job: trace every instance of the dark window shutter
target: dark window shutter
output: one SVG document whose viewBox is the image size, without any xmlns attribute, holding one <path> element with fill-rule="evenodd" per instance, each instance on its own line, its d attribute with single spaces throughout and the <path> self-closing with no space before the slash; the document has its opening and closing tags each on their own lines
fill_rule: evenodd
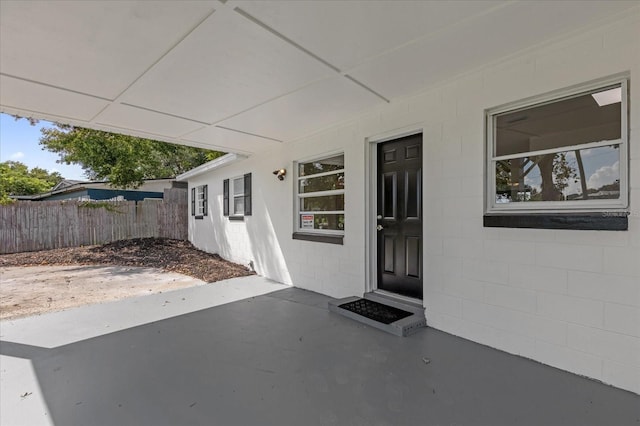
<svg viewBox="0 0 640 426">
<path fill-rule="evenodd" d="M 244 216 L 252 216 L 252 201 L 251 203 L 252 198 L 251 193 L 252 193 L 251 178 L 251 173 L 244 174 Z"/>
<path fill-rule="evenodd" d="M 208 202 L 208 185 L 204 185 L 203 188 L 203 193 L 204 197 L 203 202 L 203 215 L 206 216 L 207 216 L 208 208 L 207 206 Z"/>
<path fill-rule="evenodd" d="M 191 215 L 194 216 L 196 215 L 196 191 L 195 187 L 191 189 Z"/>
<path fill-rule="evenodd" d="M 229 216 L 229 179 L 225 179 L 223 182 L 223 215 L 225 216 Z"/>
</svg>

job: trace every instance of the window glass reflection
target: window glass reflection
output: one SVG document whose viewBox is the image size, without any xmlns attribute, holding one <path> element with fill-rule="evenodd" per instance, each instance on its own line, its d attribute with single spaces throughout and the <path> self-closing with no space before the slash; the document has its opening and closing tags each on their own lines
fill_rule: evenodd
<svg viewBox="0 0 640 426">
<path fill-rule="evenodd" d="M 496 204 L 516 202 L 557 201 L 607 199 L 618 199 L 620 195 L 620 145 L 614 145 L 588 149 L 584 149 L 504 160 L 496 162 Z"/>
</svg>

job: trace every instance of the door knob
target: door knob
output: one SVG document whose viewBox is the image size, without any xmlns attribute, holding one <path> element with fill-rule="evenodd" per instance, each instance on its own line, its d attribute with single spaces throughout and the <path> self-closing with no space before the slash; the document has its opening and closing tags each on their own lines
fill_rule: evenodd
<svg viewBox="0 0 640 426">
<path fill-rule="evenodd" d="M 377 218 L 379 220 L 383 219 L 383 216 L 381 215 L 377 215 L 376 219 Z"/>
<path fill-rule="evenodd" d="M 379 231 L 385 228 L 381 225 L 377 225 L 376 229 L 378 230 L 376 231 Z"/>
</svg>

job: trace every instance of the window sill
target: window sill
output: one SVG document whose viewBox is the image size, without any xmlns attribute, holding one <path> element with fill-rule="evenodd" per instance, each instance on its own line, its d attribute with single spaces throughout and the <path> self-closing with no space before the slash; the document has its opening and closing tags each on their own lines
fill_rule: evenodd
<svg viewBox="0 0 640 426">
<path fill-rule="evenodd" d="M 589 230 L 628 231 L 628 218 L 626 213 L 622 212 L 615 212 L 611 213 L 603 212 L 599 213 L 571 213 L 539 214 L 485 214 L 483 220 L 483 227 L 525 228 L 548 229 Z"/>
<path fill-rule="evenodd" d="M 292 236 L 293 239 L 309 241 L 334 244 L 343 245 L 343 241 L 344 237 L 343 235 L 334 235 L 314 234 L 294 232 Z"/>
<path fill-rule="evenodd" d="M 199 220 L 203 220 L 204 218 L 204 216 L 200 215 L 196 215 L 198 216 L 194 216 L 194 219 Z"/>
<path fill-rule="evenodd" d="M 229 221 L 244 221 L 244 216 L 230 216 L 228 217 Z"/>
</svg>

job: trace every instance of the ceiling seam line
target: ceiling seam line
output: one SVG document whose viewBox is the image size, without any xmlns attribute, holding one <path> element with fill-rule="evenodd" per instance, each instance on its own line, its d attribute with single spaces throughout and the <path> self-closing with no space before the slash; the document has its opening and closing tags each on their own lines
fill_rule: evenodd
<svg viewBox="0 0 640 426">
<path fill-rule="evenodd" d="M 188 118 L 173 114 L 157 110 L 136 105 L 128 103 L 122 102 L 120 104 L 130 107 L 159 114 L 195 123 L 207 126 L 210 126 L 212 123 L 205 122 Z"/>
<path fill-rule="evenodd" d="M 435 31 L 416 38 L 379 53 L 372 55 L 349 67 L 345 72 L 346 73 L 357 69 L 361 66 L 367 63 L 416 43 L 437 38 L 443 33 L 454 30 L 464 24 L 506 7 L 514 5 L 522 2 L 522 0 L 512 0 L 492 7 L 474 15 L 464 18 L 445 27 L 439 29 Z"/>
<path fill-rule="evenodd" d="M 264 105 L 295 93 L 301 91 L 318 83 L 335 77 L 323 77 L 310 82 L 303 85 L 287 92 L 271 98 L 238 112 L 232 114 L 220 119 L 214 121 L 211 125 L 216 125 L 224 122 L 230 119 L 250 111 L 258 108 Z"/>
<path fill-rule="evenodd" d="M 204 149 L 212 150 L 216 150 L 221 152 L 232 153 L 240 154 L 249 156 L 255 153 L 252 151 L 239 150 L 229 151 L 230 147 L 226 147 L 219 145 L 212 144 L 208 144 L 190 139 L 181 137 L 175 140 L 182 142 L 186 142 L 193 145 L 197 145 L 196 147 Z"/>
<path fill-rule="evenodd" d="M 342 72 L 340 69 L 312 52 L 276 30 L 253 16 L 242 9 L 236 6 L 233 10 L 250 21 L 264 29 L 307 55 L 338 73 L 341 74 Z"/>
<path fill-rule="evenodd" d="M 279 143 L 283 143 L 283 141 L 278 139 L 268 137 L 248 132 L 236 129 L 226 127 L 222 126 L 217 126 L 217 125 L 213 127 L 215 127 L 229 131 L 235 132 L 260 138 L 277 142 Z"/>
<path fill-rule="evenodd" d="M 147 68 L 137 77 L 124 89 L 119 93 L 113 101 L 115 102 L 120 98 L 134 85 L 161 61 L 189 36 L 207 20 L 217 11 L 214 9 L 201 19 L 201 20 L 197 22 L 195 26 L 188 31 L 181 37 L 165 52 L 155 61 Z"/>
<path fill-rule="evenodd" d="M 181 140 L 190 135 L 201 130 L 202 130 L 212 126 L 208 125 L 207 126 L 203 126 L 193 130 L 188 131 L 180 135 L 175 139 L 177 139 Z"/>
<path fill-rule="evenodd" d="M 4 73 L 0 73 L 0 76 L 2 76 L 30 83 L 63 91 L 80 95 L 90 97 L 92 98 L 109 102 L 114 101 L 111 99 L 95 95 L 66 88 L 34 80 L 16 76 L 10 74 Z"/>
<path fill-rule="evenodd" d="M 102 108 L 100 109 L 98 113 L 94 114 L 88 122 L 91 123 L 92 123 L 104 112 L 112 105 L 113 105 L 113 101 L 110 101 L 109 103 Z"/>
<path fill-rule="evenodd" d="M 51 114 L 34 110 L 16 107 L 8 104 L 5 104 L 0 107 L 0 112 L 10 115 L 17 115 L 19 114 L 14 114 L 6 111 L 7 108 L 13 110 L 27 112 L 31 114 L 35 114 L 41 116 L 54 116 L 58 118 L 64 119 L 75 122 L 82 122 L 84 121 L 76 118 L 61 115 Z M 53 120 L 46 118 L 40 119 L 41 120 L 49 121 L 53 122 Z M 88 121 L 85 123 L 89 123 Z"/>
<path fill-rule="evenodd" d="M 99 122 L 95 122 L 94 124 L 98 126 L 102 126 L 106 128 L 112 128 L 131 132 L 125 135 L 141 138 L 153 139 L 146 136 L 151 136 L 155 140 L 162 141 L 160 142 L 176 143 L 169 140 L 178 140 L 178 138 L 155 133 L 147 132 L 127 127 L 117 126 Z M 145 136 L 134 136 L 132 133 L 134 133 L 140 135 L 147 135 Z M 119 133 L 117 132 L 112 132 L 113 133 Z"/>
<path fill-rule="evenodd" d="M 356 79 L 349 75 L 344 73 L 344 77 L 364 89 L 378 97 L 388 103 L 392 102 L 391 101 L 382 95 Z"/>
<path fill-rule="evenodd" d="M 390 100 L 383 96 L 379 93 L 342 71 L 337 67 L 333 65 L 289 38 L 253 16 L 239 7 L 235 7 L 234 10 L 239 14 L 269 32 L 316 60 L 329 67 L 336 72 L 372 94 L 390 104 Z"/>
<path fill-rule="evenodd" d="M 40 120 L 56 122 L 56 119 L 62 119 L 75 124 L 71 124 L 72 126 L 90 128 L 89 125 L 91 124 L 105 128 L 116 129 L 133 132 L 139 138 L 147 138 L 169 143 L 175 143 L 179 141 L 183 141 L 199 145 L 200 148 L 209 150 L 213 148 L 228 152 L 229 147 L 224 147 L 216 145 L 213 146 L 186 138 L 185 136 L 194 132 L 189 132 L 183 136 L 171 138 L 158 134 L 132 129 L 127 127 L 113 126 L 104 123 L 84 121 L 79 119 L 62 115 L 54 115 L 45 113 L 38 111 L 20 108 L 5 104 L 0 107 L 0 112 L 12 115 L 20 115 L 5 110 L 9 109 L 23 113 L 34 114 L 41 117 L 47 117 Z M 237 150 L 233 152 L 249 155 L 253 155 L 253 151 Z M 130 135 L 132 133 L 121 133 Z M 280 143 L 281 141 L 274 140 Z"/>
</svg>

